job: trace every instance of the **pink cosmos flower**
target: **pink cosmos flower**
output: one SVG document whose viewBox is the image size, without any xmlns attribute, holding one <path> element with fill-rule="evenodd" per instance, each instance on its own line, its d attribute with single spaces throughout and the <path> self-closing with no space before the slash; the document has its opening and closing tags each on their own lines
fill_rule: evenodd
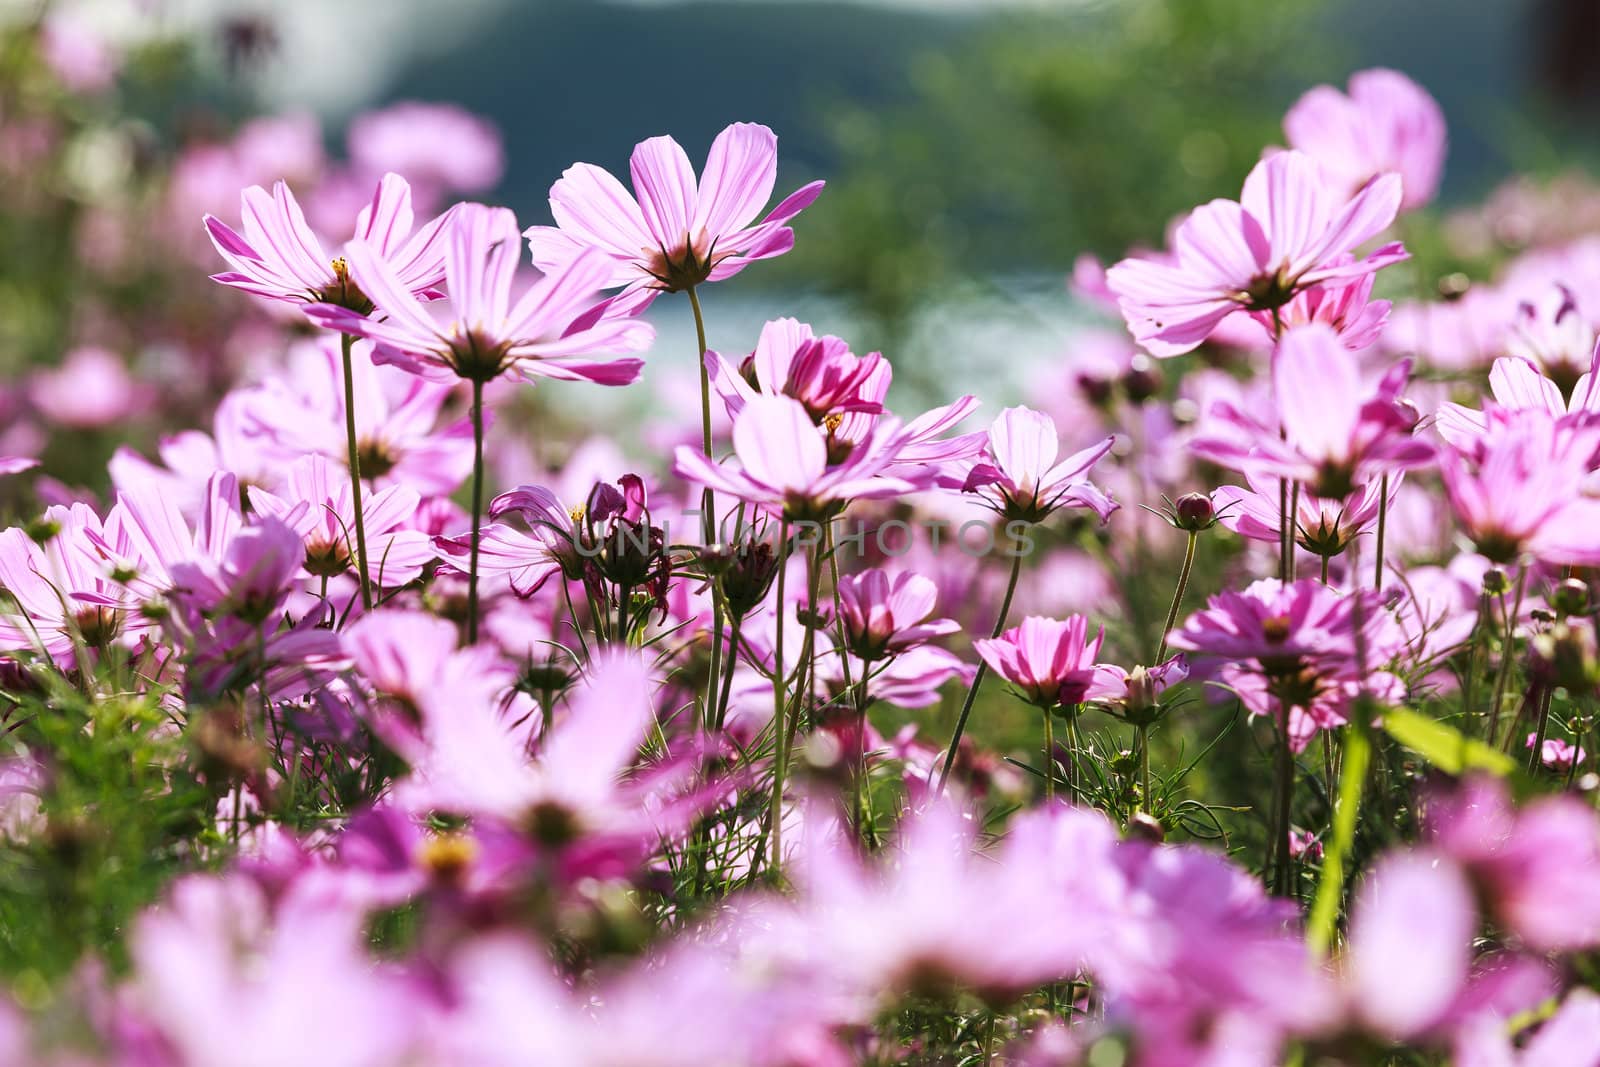
<svg viewBox="0 0 1600 1067">
<path fill-rule="evenodd" d="M 241 197 L 244 236 L 209 214 L 204 223 L 218 252 L 235 268 L 212 279 L 260 297 L 307 305 L 329 304 L 363 316 L 372 309 L 370 295 L 352 283 L 345 259 L 327 256 L 287 184 L 279 181 L 270 195 L 258 185 L 245 189 Z M 441 239 L 450 215 L 441 215 L 414 233 L 410 186 L 397 174 L 384 174 L 370 204 L 357 216 L 354 239 L 388 267 L 397 287 L 409 294 L 429 294 L 443 277 L 445 248 Z"/>
<path fill-rule="evenodd" d="M 1199 434 L 1191 447 L 1197 455 L 1227 467 L 1270 477 L 1302 482 L 1316 497 L 1341 498 L 1382 474 L 1419 467 L 1432 461 L 1433 447 L 1413 435 L 1416 413 L 1399 395 L 1409 374 L 1409 363 L 1404 361 L 1387 373 L 1374 390 L 1364 387 L 1353 356 L 1341 346 L 1332 330 L 1318 323 L 1286 332 L 1273 356 L 1273 390 L 1277 413 L 1277 426 L 1222 402 L 1211 407 L 1212 426 Z"/>
<path fill-rule="evenodd" d="M 976 460 L 963 460 L 947 465 L 939 484 L 975 495 L 986 506 L 1007 519 L 1038 523 L 1059 508 L 1082 507 L 1094 511 L 1103 523 L 1118 506 L 1103 491 L 1085 479 L 1091 467 L 1109 451 L 1115 438 L 1106 438 L 1057 462 L 1060 442 L 1054 421 L 1047 415 L 1025 407 L 1004 409 L 988 432 L 986 450 Z"/>
<path fill-rule="evenodd" d="M 1507 428 L 1547 415 L 1561 429 L 1580 429 L 1593 424 L 1600 411 L 1600 381 L 1595 372 L 1600 366 L 1600 344 L 1590 347 L 1587 368 L 1582 374 L 1566 374 L 1566 390 L 1544 370 L 1529 348 L 1523 348 L 1524 355 L 1496 358 L 1489 371 L 1490 397 L 1479 411 L 1451 401 L 1439 405 L 1433 423 L 1440 436 L 1462 456 L 1481 461 L 1487 442 Z"/>
<path fill-rule="evenodd" d="M 321 325 L 375 341 L 375 362 L 395 364 L 430 379 L 457 377 L 485 383 L 511 370 L 530 381 L 542 377 L 624 386 L 635 380 L 643 367 L 641 359 L 595 359 L 600 352 L 639 351 L 655 336 L 652 327 L 636 320 L 606 316 L 594 301 L 611 268 L 602 252 L 584 252 L 534 283 L 514 304 L 511 297 L 519 250 L 515 216 L 507 209 L 465 203 L 456 207 L 442 239 L 451 310 L 437 317 L 417 300 L 407 282 L 378 249 L 360 240 L 346 247 L 351 278 L 380 307 L 384 317 L 369 318 L 356 310 L 322 303 L 306 310 Z"/>
<path fill-rule="evenodd" d="M 1374 479 L 1340 499 L 1323 499 L 1303 488 L 1298 497 L 1294 519 L 1296 543 L 1318 557 L 1340 555 L 1356 538 L 1369 531 L 1376 521 L 1383 504 L 1382 479 Z M 1220 486 L 1211 494 L 1219 524 L 1243 537 L 1262 542 L 1277 543 L 1280 538 L 1282 517 L 1279 484 L 1252 471 L 1246 471 L 1249 489 L 1228 485 Z M 1397 473 L 1390 478 L 1390 503 L 1398 492 L 1403 475 Z"/>
<path fill-rule="evenodd" d="M 734 423 L 732 436 L 738 467 L 710 462 L 698 449 L 682 445 L 674 452 L 674 474 L 791 519 L 814 521 L 831 516 L 852 499 L 900 496 L 921 487 L 901 474 L 888 472 L 909 440 L 908 429 L 892 418 L 878 422 L 868 439 L 851 449 L 841 462 L 831 465 L 826 440 L 802 404 L 790 397 L 760 395 L 749 400 Z"/>
<path fill-rule="evenodd" d="M 1542 765 L 1553 770 L 1566 771 L 1587 759 L 1587 753 L 1581 746 L 1577 746 L 1558 738 L 1545 738 L 1540 750 L 1540 761 Z M 1524 746 L 1531 751 L 1538 741 L 1536 733 L 1529 733 Z"/>
<path fill-rule="evenodd" d="M 355 515 L 350 483 L 345 471 L 320 455 L 311 454 L 290 465 L 282 484 L 275 492 L 252 486 L 246 490 L 255 513 L 278 519 L 301 536 L 305 545 L 305 568 L 313 577 L 328 578 L 348 574 L 356 557 L 353 534 Z M 420 502 L 420 495 L 410 487 L 394 485 L 364 496 L 363 507 L 371 577 L 375 584 L 389 589 L 409 584 L 434 557 L 431 537 L 407 526 Z"/>
<path fill-rule="evenodd" d="M 360 468 L 363 479 L 380 488 L 405 484 L 425 496 L 452 494 L 470 475 L 472 463 L 472 427 L 465 416 L 439 424 L 455 384 L 430 381 L 374 361 L 370 343 L 361 340 L 351 350 Z M 327 336 L 290 350 L 284 371 L 269 375 L 260 385 L 235 392 L 238 414 L 258 451 L 271 450 L 284 466 L 308 452 L 315 452 L 337 463 L 346 463 L 347 451 L 340 345 Z"/>
<path fill-rule="evenodd" d="M 857 358 L 844 340 L 830 335 L 817 337 L 809 326 L 789 317 L 765 323 L 754 351 L 736 367 L 713 350 L 705 355 L 707 374 L 723 400 L 730 417 L 737 417 L 748 399 L 757 394 L 789 396 L 801 402 L 816 423 L 834 415 L 842 422 L 852 413 L 874 415 L 882 412 L 891 372 L 888 362 L 878 352 Z"/>
<path fill-rule="evenodd" d="M 1130 257 L 1107 271 L 1107 280 L 1136 339 L 1156 356 L 1178 355 L 1199 346 L 1225 318 L 1236 311 L 1271 311 L 1286 304 L 1297 292 L 1316 283 L 1347 283 L 1407 257 L 1399 243 L 1385 245 L 1361 261 L 1343 258 L 1394 220 L 1401 198 L 1401 179 L 1394 174 L 1379 175 L 1352 197 L 1327 185 L 1316 162 L 1302 153 L 1288 150 L 1265 158 L 1248 175 L 1240 202 L 1216 200 L 1197 208 L 1176 230 L 1172 263 Z"/>
<path fill-rule="evenodd" d="M 1354 669 L 1357 595 L 1363 599 L 1361 624 L 1366 630 L 1369 667 L 1385 662 L 1391 639 L 1383 633 L 1389 621 L 1375 593 L 1345 594 L 1310 578 L 1285 585 L 1276 579 L 1262 579 L 1240 592 L 1226 591 L 1212 597 L 1205 608 L 1191 615 L 1182 627 L 1169 634 L 1170 646 L 1222 660 L 1280 682 L 1311 685 L 1313 691 L 1349 674 Z M 1311 693 L 1297 692 L 1294 703 L 1309 702 Z"/>
<path fill-rule="evenodd" d="M 1290 146 L 1314 158 L 1333 183 L 1353 193 L 1377 176 L 1394 171 L 1402 180 L 1401 210 L 1408 211 L 1423 206 L 1434 198 L 1445 159 L 1447 134 L 1444 116 L 1436 101 L 1416 83 L 1397 71 L 1377 68 L 1359 71 L 1350 77 L 1348 96 L 1329 85 L 1317 86 L 1302 96 L 1284 117 L 1284 129 Z"/>
<path fill-rule="evenodd" d="M 1104 638 L 1103 627 L 1091 638 L 1088 634 L 1088 620 L 1078 614 L 1059 620 L 1029 616 L 1018 626 L 1007 630 L 997 638 L 973 641 L 975 651 L 997 674 L 1018 689 L 1028 701 L 1045 708 L 1080 704 L 1086 701 L 1114 697 L 1125 691 L 1125 679 L 1109 675 L 1095 662 Z"/>
<path fill-rule="evenodd" d="M 16 527 L 0 531 L 0 586 L 9 595 L 0 610 L 0 649 L 42 651 L 60 666 L 75 664 L 75 642 L 80 641 L 91 649 L 105 646 L 149 625 L 131 609 L 127 592 L 112 573 L 113 567 L 102 547 L 104 535 L 102 520 L 89 506 L 79 503 L 69 506 L 51 506 L 29 531 Z"/>
<path fill-rule="evenodd" d="M 953 619 L 928 619 L 936 604 L 937 587 L 932 580 L 914 573 L 902 573 L 892 576 L 877 567 L 842 578 L 838 586 L 839 608 L 848 650 L 864 661 L 878 660 L 958 631 L 961 626 Z"/>
<path fill-rule="evenodd" d="M 1543 562 L 1581 566 L 1600 565 L 1600 500 L 1583 492 L 1600 445 L 1600 426 L 1560 424 L 1542 411 L 1529 411 L 1510 421 L 1482 444 L 1475 464 L 1451 449 L 1439 450 L 1438 461 L 1449 499 L 1460 526 L 1482 555 L 1496 563 L 1510 563 L 1525 553 Z"/>
<path fill-rule="evenodd" d="M 621 301 L 635 311 L 647 306 L 660 291 L 674 292 L 734 276 L 752 262 L 781 255 L 793 247 L 794 235 L 787 223 L 814 201 L 825 183 L 814 181 L 787 197 L 757 224 L 756 217 L 771 195 L 776 180 L 777 138 L 766 126 L 741 122 L 725 128 L 713 142 L 699 183 L 683 149 L 669 136 L 651 138 L 636 146 L 631 161 L 633 196 L 607 171 L 586 163 L 574 164 L 549 191 L 556 227 L 534 226 L 526 230 L 534 264 L 547 272 L 561 270 L 585 250 L 600 249 L 611 265 L 601 288 L 626 286 Z"/>
<path fill-rule="evenodd" d="M 1319 322 L 1333 329 L 1344 347 L 1354 352 L 1362 351 L 1377 343 L 1388 321 L 1392 306 L 1389 300 L 1373 300 L 1371 296 L 1376 274 L 1366 274 L 1346 283 L 1336 280 L 1328 284 L 1310 286 L 1303 289 L 1278 311 L 1278 323 L 1274 324 L 1272 312 L 1253 312 L 1252 317 L 1263 327 L 1268 345 L 1276 332 L 1313 322 Z M 1352 256 L 1339 257 L 1339 262 L 1352 261 Z"/>
</svg>

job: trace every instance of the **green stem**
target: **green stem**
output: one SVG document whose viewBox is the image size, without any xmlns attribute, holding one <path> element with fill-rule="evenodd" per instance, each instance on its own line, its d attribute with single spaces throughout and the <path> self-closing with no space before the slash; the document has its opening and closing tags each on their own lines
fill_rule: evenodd
<svg viewBox="0 0 1600 1067">
<path fill-rule="evenodd" d="M 1173 599 L 1168 612 L 1153 666 L 1159 666 L 1165 659 L 1168 643 L 1168 637 L 1175 624 L 1192 570 L 1195 558 L 1198 533 L 1190 530 L 1183 561 Z"/>
<path fill-rule="evenodd" d="M 865 805 L 868 788 L 867 775 L 866 741 L 868 698 L 866 679 L 867 668 L 864 664 L 862 684 L 857 688 L 855 698 L 857 725 L 858 747 L 855 771 L 855 787 L 853 823 L 858 839 L 865 844 L 869 837 L 865 820 Z M 842 650 L 840 658 L 847 658 Z"/>
<path fill-rule="evenodd" d="M 1515 656 L 1515 627 L 1520 614 L 1520 607 L 1525 586 L 1526 568 L 1519 561 L 1517 582 L 1513 607 L 1507 612 L 1503 592 L 1500 597 L 1504 632 L 1499 671 L 1490 709 L 1489 728 L 1489 743 L 1493 746 L 1498 743 L 1503 701 L 1509 678 L 1511 664 Z"/>
<path fill-rule="evenodd" d="M 779 869 L 781 854 L 781 813 L 786 756 L 786 732 L 784 727 L 785 695 L 783 653 L 785 623 L 784 596 L 789 544 L 789 529 L 787 519 L 782 521 L 777 577 L 776 599 L 777 611 L 773 671 L 774 707 L 773 731 L 775 754 L 773 782 L 768 824 L 771 841 L 771 858 L 770 865 L 775 872 Z"/>
<path fill-rule="evenodd" d="M 352 352 L 354 337 L 349 334 L 342 334 L 341 341 L 348 467 L 350 472 L 356 541 L 357 569 L 363 610 L 370 611 L 372 607 L 372 597 L 364 523 L 364 517 L 359 459 L 359 446 L 356 422 Z"/>
<path fill-rule="evenodd" d="M 478 620 L 478 577 L 483 499 L 484 465 L 484 422 L 483 399 L 484 381 L 475 377 L 472 381 L 472 405 L 470 413 L 474 437 L 474 458 L 471 495 L 472 519 L 470 546 L 467 621 L 467 645 L 473 645 L 477 642 Z"/>
<path fill-rule="evenodd" d="M 1537 774 L 1542 766 L 1542 748 L 1547 735 L 1553 691 L 1553 686 L 1546 685 L 1541 687 L 1538 709 L 1538 722 L 1534 745 L 1529 755 L 1528 768 L 1529 774 Z"/>
<path fill-rule="evenodd" d="M 1290 854 L 1288 840 L 1292 814 L 1293 759 L 1290 746 L 1289 723 L 1291 709 L 1287 701 L 1279 694 L 1277 701 L 1279 705 L 1278 728 L 1279 735 L 1275 763 L 1273 842 L 1268 854 L 1273 857 L 1271 887 L 1273 892 L 1281 895 L 1287 891 L 1289 882 Z"/>
<path fill-rule="evenodd" d="M 714 729 L 719 734 L 724 726 L 732 678 L 737 661 L 737 654 L 741 636 L 742 618 L 735 616 L 732 621 L 728 645 L 728 651 L 725 661 L 718 705 L 715 712 Z"/>
<path fill-rule="evenodd" d="M 705 359 L 707 346 L 703 312 L 695 289 L 691 286 L 686 290 L 695 322 L 702 409 L 702 446 L 704 455 L 709 461 L 713 451 L 710 381 Z M 713 616 L 711 657 L 708 675 L 708 691 L 705 698 L 703 721 L 709 722 L 715 715 L 715 709 L 727 699 L 725 695 L 719 700 L 717 690 L 722 654 L 722 633 L 724 605 L 719 582 L 711 581 Z M 716 523 L 714 493 L 708 486 L 702 493 L 702 535 L 705 546 L 709 548 L 716 543 L 718 535 Z"/>
<path fill-rule="evenodd" d="M 1325 955 L 1332 944 L 1343 893 L 1346 859 L 1353 846 L 1362 795 L 1371 753 L 1371 741 L 1367 732 L 1367 719 L 1363 709 L 1353 719 L 1353 725 L 1346 733 L 1332 833 L 1325 849 L 1322 868 L 1308 922 L 1307 935 L 1308 945 L 1317 956 Z"/>
<path fill-rule="evenodd" d="M 1043 768 L 1045 779 L 1045 798 L 1048 806 L 1053 803 L 1054 797 L 1055 772 L 1054 757 L 1054 735 L 1051 709 L 1047 707 L 1043 710 L 1044 722 L 1044 755 Z"/>
<path fill-rule="evenodd" d="M 1376 530 L 1376 557 L 1374 581 L 1376 589 L 1382 589 L 1385 558 L 1385 546 L 1386 524 L 1390 482 L 1388 474 L 1383 474 L 1380 489 L 1381 498 Z M 1357 584 L 1353 578 L 1352 585 Z"/>
<path fill-rule="evenodd" d="M 980 661 L 970 687 L 964 699 L 940 772 L 934 796 L 942 796 L 949 775 L 954 763 L 958 744 L 962 736 L 978 692 L 987 673 L 987 663 Z M 1020 574 L 1022 554 L 1018 550 L 1013 558 L 1008 584 L 996 622 L 990 636 L 996 639 L 1003 632 Z"/>
<path fill-rule="evenodd" d="M 1137 741 L 1139 749 L 1140 795 L 1140 802 L 1138 810 L 1149 813 L 1153 810 L 1150 801 L 1150 782 L 1148 728 L 1147 724 L 1140 724 L 1137 729 Z"/>
</svg>

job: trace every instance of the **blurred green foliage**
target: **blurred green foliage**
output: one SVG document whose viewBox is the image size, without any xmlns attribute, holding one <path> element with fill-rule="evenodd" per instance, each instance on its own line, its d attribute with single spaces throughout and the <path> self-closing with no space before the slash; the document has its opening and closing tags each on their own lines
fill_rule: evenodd
<svg viewBox="0 0 1600 1067">
<path fill-rule="evenodd" d="M 910 69 L 916 100 L 905 107 L 835 104 L 827 120 L 847 164 L 829 189 L 827 209 L 807 218 L 807 237 L 785 264 L 792 277 L 824 278 L 892 331 L 931 289 L 975 274 L 1040 269 L 1062 272 L 1082 250 L 1113 257 L 1134 244 L 1158 244 L 1167 219 L 1215 196 L 1236 196 L 1241 179 L 1266 145 L 1282 138 L 1278 125 L 1284 105 L 1321 73 L 1318 49 L 1304 33 L 1322 0 L 1117 0 L 1067 6 L 1040 13 L 997 18 L 950 50 L 924 55 Z"/>
</svg>

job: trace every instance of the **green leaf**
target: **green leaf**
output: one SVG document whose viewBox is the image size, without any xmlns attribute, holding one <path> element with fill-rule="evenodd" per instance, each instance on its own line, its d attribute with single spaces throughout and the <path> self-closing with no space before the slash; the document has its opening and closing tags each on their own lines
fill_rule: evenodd
<svg viewBox="0 0 1600 1067">
<path fill-rule="evenodd" d="M 1452 775 L 1459 775 L 1472 770 L 1485 771 L 1501 777 L 1510 776 L 1518 767 L 1512 758 L 1482 741 L 1468 737 L 1452 726 L 1407 708 L 1390 708 L 1382 714 L 1383 729 L 1400 744 L 1421 756 L 1435 767 Z"/>
</svg>

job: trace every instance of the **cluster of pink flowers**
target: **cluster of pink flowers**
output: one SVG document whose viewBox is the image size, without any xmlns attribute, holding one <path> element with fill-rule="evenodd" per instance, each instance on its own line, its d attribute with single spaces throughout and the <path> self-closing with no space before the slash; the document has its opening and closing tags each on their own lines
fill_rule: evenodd
<svg viewBox="0 0 1600 1067">
<path fill-rule="evenodd" d="M 1305 95 L 1234 200 L 1202 204 L 1171 230 L 1170 249 L 1076 271 L 1079 288 L 1130 333 L 1087 339 L 1032 399 L 970 429 L 976 396 L 891 408 L 892 360 L 787 317 L 767 322 L 742 356 L 706 349 L 703 292 L 790 249 L 824 186 L 812 181 L 779 200 L 777 137 L 749 122 L 722 131 L 699 171 L 669 136 L 636 146 L 629 188 L 599 167 L 576 163 L 549 190 L 554 225 L 523 226 L 509 209 L 442 198 L 493 186 L 499 141 L 466 115 L 413 105 L 358 120 L 338 167 L 280 128 L 188 161 L 180 202 L 209 238 L 257 336 L 253 374 L 220 398 L 210 424 L 113 457 L 108 499 L 51 485 L 44 512 L 0 533 L 0 842 L 53 834 L 52 753 L 7 718 L 13 705 L 48 715 L 53 690 L 156 705 L 193 745 L 210 810 L 182 875 L 126 931 L 126 973 L 85 962 L 63 1002 L 0 1001 L 0 1062 L 167 1067 L 244 1063 L 834 1066 L 935 1061 L 1047 1065 L 1438 1062 L 1474 1065 L 1600 1064 L 1600 1008 L 1588 955 L 1600 948 L 1600 825 L 1591 802 L 1600 665 L 1588 568 L 1600 565 L 1600 349 L 1589 245 L 1531 251 L 1491 287 L 1488 395 L 1437 378 L 1487 362 L 1435 321 L 1465 312 L 1378 299 L 1409 253 L 1386 234 L 1435 195 L 1446 147 L 1440 109 L 1402 74 L 1373 70 Z M 1159 746 L 1177 716 L 1222 721 L 1237 708 L 1266 756 L 1229 822 L 1187 793 L 1192 764 Z M 621 425 L 581 442 L 559 432 L 568 409 L 674 361 L 701 380 L 698 407 L 658 397 L 668 430 L 630 462 Z M 27 387 L 52 420 L 95 428 L 161 397 L 108 353 L 85 345 Z M 662 352 L 644 313 L 693 314 L 699 350 Z M 1126 592 L 1136 571 L 1161 578 L 1164 624 Z M 991 721 L 1013 718 L 1028 704 L 1027 745 L 996 752 Z M 983 533 L 983 552 L 927 536 L 954 524 Z M 462 151 L 421 151 L 420 124 Z M 225 177 L 231 198 L 190 212 Z M 1232 854 L 1204 843 L 1245 826 Z M 90 56 L 58 58 L 92 82 Z M 0 464 L 26 479 L 32 456 Z"/>
</svg>

